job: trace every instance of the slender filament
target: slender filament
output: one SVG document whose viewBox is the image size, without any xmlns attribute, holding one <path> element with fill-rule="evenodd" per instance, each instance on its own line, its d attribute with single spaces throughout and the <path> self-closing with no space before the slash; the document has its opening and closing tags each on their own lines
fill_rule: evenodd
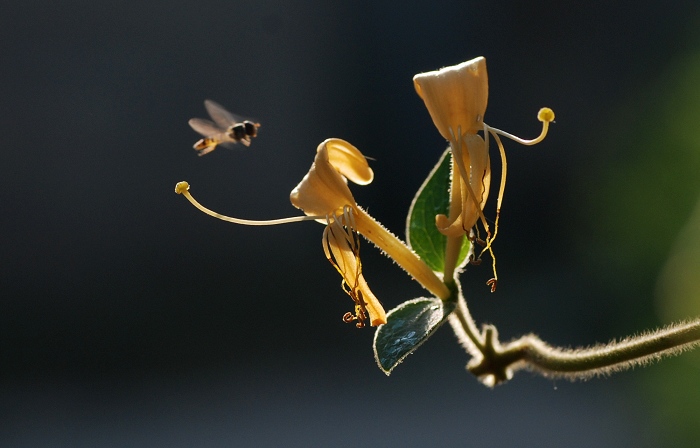
<svg viewBox="0 0 700 448">
<path fill-rule="evenodd" d="M 176 184 L 175 192 L 184 196 L 197 208 L 201 211 L 209 215 L 224 221 L 242 225 L 261 226 L 274 225 L 313 220 L 325 219 L 325 216 L 300 216 L 269 220 L 251 220 L 235 218 L 223 215 L 213 211 L 205 207 L 195 200 L 189 192 L 189 184 L 183 181 Z"/>
</svg>

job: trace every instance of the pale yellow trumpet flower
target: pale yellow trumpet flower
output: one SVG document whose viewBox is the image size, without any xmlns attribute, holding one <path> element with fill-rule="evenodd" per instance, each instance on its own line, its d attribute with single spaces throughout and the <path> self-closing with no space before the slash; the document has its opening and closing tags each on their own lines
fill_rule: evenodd
<svg viewBox="0 0 700 448">
<path fill-rule="evenodd" d="M 498 230 L 498 223 L 505 185 L 507 170 L 506 155 L 499 136 L 504 136 L 525 145 L 533 145 L 542 141 L 547 134 L 549 123 L 554 120 L 554 112 L 548 108 L 541 108 L 537 117 L 543 124 L 541 134 L 535 139 L 525 140 L 487 125 L 483 120 L 488 100 L 488 80 L 485 58 L 479 57 L 457 65 L 419 74 L 413 78 L 416 91 L 423 100 L 438 131 L 450 144 L 453 163 L 453 180 L 459 179 L 452 184 L 449 216 L 440 214 L 436 216 L 436 228 L 450 238 L 460 238 L 465 235 L 480 243 L 477 221 L 481 221 L 486 234 L 483 252 L 487 250 L 492 254 L 494 278 L 488 282 L 494 292 L 497 282 L 496 266 L 492 246 Z M 489 153 L 489 134 L 493 136 L 499 148 L 502 160 L 502 168 L 493 234 L 483 212 L 490 190 L 491 173 Z"/>
</svg>

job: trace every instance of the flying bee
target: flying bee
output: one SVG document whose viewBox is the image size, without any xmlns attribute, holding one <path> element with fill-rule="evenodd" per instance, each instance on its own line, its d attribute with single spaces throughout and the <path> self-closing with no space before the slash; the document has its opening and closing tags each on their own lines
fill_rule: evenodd
<svg viewBox="0 0 700 448">
<path fill-rule="evenodd" d="M 212 151 L 219 145 L 226 147 L 230 147 L 234 144 L 239 142 L 248 147 L 251 142 L 251 138 L 257 136 L 257 131 L 260 126 L 260 124 L 234 115 L 212 100 L 205 100 L 204 104 L 206 109 L 213 121 L 199 118 L 193 118 L 188 121 L 193 130 L 205 137 L 196 142 L 193 146 L 198 151 L 200 156 L 204 155 Z"/>
</svg>

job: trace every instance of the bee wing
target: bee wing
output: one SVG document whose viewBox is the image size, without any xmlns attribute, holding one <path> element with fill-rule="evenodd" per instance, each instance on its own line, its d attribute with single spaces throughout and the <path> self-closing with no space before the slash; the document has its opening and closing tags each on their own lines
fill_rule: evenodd
<svg viewBox="0 0 700 448">
<path fill-rule="evenodd" d="M 236 123 L 244 121 L 242 117 L 235 115 L 228 111 L 221 105 L 211 100 L 207 99 L 204 103 L 206 110 L 217 125 L 225 129 Z"/>
<path fill-rule="evenodd" d="M 206 137 L 210 137 L 214 135 L 224 133 L 226 129 L 218 126 L 213 122 L 209 120 L 198 118 L 192 118 L 188 122 L 192 129 L 202 135 Z"/>
</svg>

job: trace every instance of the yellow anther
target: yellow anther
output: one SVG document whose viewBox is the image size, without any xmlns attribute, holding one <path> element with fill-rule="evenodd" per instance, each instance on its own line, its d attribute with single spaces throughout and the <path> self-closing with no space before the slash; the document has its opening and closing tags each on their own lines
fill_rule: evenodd
<svg viewBox="0 0 700 448">
<path fill-rule="evenodd" d="M 539 110 L 537 117 L 539 121 L 544 122 L 550 122 L 554 121 L 555 117 L 555 115 L 552 109 L 545 107 Z"/>
<path fill-rule="evenodd" d="M 190 186 L 189 186 L 188 182 L 184 181 L 183 181 L 176 183 L 175 192 L 178 194 L 182 194 L 187 191 L 188 191 Z"/>
</svg>

